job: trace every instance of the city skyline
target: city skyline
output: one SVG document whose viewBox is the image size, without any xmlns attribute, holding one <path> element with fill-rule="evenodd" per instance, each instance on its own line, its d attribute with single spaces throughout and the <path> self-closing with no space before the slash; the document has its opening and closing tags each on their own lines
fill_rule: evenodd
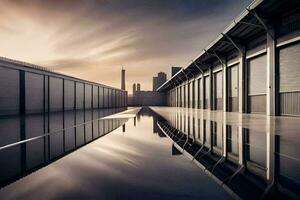
<svg viewBox="0 0 300 200">
<path fill-rule="evenodd" d="M 126 90 L 130 91 L 133 82 L 142 82 L 144 90 L 152 90 L 152 77 L 159 71 L 165 72 L 170 77 L 170 69 L 172 65 L 184 67 L 215 37 L 233 17 L 251 1 L 240 1 L 228 0 L 220 2 L 216 1 L 188 1 L 183 5 L 179 0 L 173 3 L 157 1 L 149 3 L 138 1 L 131 1 L 126 4 L 116 1 L 88 1 L 84 2 L 78 1 L 53 1 L 49 2 L 29 1 L 2 1 L 0 27 L 0 41 L 2 45 L 0 52 L 1 56 L 28 62 L 46 67 L 62 73 L 70 74 L 77 77 L 98 82 L 120 88 L 120 71 L 122 64 L 126 70 Z M 111 12 L 117 10 L 121 12 Z M 179 39 L 184 35 L 184 39 Z"/>
</svg>

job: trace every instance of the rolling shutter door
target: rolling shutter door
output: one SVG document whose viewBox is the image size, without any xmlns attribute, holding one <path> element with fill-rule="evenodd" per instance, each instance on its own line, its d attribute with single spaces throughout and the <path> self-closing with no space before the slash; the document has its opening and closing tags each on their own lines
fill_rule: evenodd
<svg viewBox="0 0 300 200">
<path fill-rule="evenodd" d="M 201 96 L 203 99 L 202 95 L 203 97 L 203 92 L 202 94 L 203 90 L 203 84 L 201 84 L 202 79 L 198 79 L 198 108 L 202 108 L 201 109 L 203 108 L 202 103 L 202 101 Z"/>
<path fill-rule="evenodd" d="M 218 72 L 214 74 L 215 80 L 215 109 L 220 110 L 224 109 L 223 108 L 223 82 L 222 71 Z"/>
<path fill-rule="evenodd" d="M 187 82 L 185 86 L 186 90 L 185 97 L 185 107 L 188 108 L 189 106 L 189 83 Z"/>
<path fill-rule="evenodd" d="M 193 82 L 190 82 L 189 85 L 189 108 L 192 108 L 193 104 L 192 100 L 193 98 Z"/>
<path fill-rule="evenodd" d="M 279 74 L 280 80 L 280 84 L 279 88 L 280 96 L 280 111 L 282 115 L 300 115 L 300 78 L 300 43 L 280 49 L 279 58 L 280 60 L 279 65 L 280 76 Z"/>
<path fill-rule="evenodd" d="M 183 106 L 181 107 L 186 107 L 186 85 L 181 86 L 183 87 L 183 97 L 182 95 L 183 102 Z"/>
<path fill-rule="evenodd" d="M 228 101 L 229 107 L 229 111 L 233 112 L 237 112 L 238 110 L 238 65 L 234 65 L 228 69 L 228 77 L 229 75 L 228 82 L 228 91 L 229 103 Z"/>
<path fill-rule="evenodd" d="M 261 55 L 263 56 L 256 57 L 252 59 L 248 60 L 248 77 L 249 83 L 248 81 L 249 87 L 249 110 L 250 112 L 254 112 L 265 113 L 266 111 L 266 81 L 267 75 L 266 77 L 267 69 L 267 59 L 266 55 Z"/>
<path fill-rule="evenodd" d="M 206 76 L 204 80 L 205 81 L 204 83 L 205 87 L 204 85 L 205 89 L 204 94 L 205 94 L 204 103 L 204 107 L 205 109 L 209 108 L 209 102 L 210 94 L 209 96 L 210 92 L 210 89 L 209 91 L 210 85 L 209 80 L 210 82 L 210 77 L 208 76 Z"/>
</svg>

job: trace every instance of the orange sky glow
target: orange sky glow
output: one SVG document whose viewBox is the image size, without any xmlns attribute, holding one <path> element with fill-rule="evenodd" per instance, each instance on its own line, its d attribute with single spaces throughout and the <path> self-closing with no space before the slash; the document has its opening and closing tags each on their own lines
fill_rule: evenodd
<svg viewBox="0 0 300 200">
<path fill-rule="evenodd" d="M 250 0 L 226 0 L 222 1 L 212 0 L 190 0 L 186 1 L 174 0 L 161 1 L 131 0 L 124 1 L 116 0 L 59 1 L 19 0 L 1 0 L 0 13 L 0 56 L 28 62 L 50 68 L 54 70 L 120 88 L 120 72 L 122 64 L 126 70 L 126 89 L 131 93 L 133 82 L 139 82 L 144 90 L 152 90 L 152 77 L 162 70 L 170 77 L 171 66 L 185 66 L 195 58 L 242 9 L 249 4 Z"/>
</svg>

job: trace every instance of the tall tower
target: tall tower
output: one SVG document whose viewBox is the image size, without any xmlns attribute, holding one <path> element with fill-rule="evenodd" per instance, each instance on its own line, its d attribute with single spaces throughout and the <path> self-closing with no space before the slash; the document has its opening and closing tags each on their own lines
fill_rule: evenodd
<svg viewBox="0 0 300 200">
<path fill-rule="evenodd" d="M 162 72 L 159 72 L 157 78 L 158 76 L 157 81 L 157 87 L 159 87 L 164 83 L 165 83 L 167 78 L 166 73 Z"/>
<path fill-rule="evenodd" d="M 124 70 L 122 65 L 121 76 L 121 89 L 124 90 L 125 90 L 125 68 Z"/>
<path fill-rule="evenodd" d="M 136 92 L 136 84 L 134 82 L 133 87 L 133 96 Z"/>
<path fill-rule="evenodd" d="M 141 91 L 141 84 L 139 83 L 137 83 L 137 91 Z"/>
<path fill-rule="evenodd" d="M 153 78 L 153 86 L 152 90 L 155 91 L 156 91 L 156 90 L 158 87 L 158 78 L 159 77 L 155 76 Z"/>
</svg>

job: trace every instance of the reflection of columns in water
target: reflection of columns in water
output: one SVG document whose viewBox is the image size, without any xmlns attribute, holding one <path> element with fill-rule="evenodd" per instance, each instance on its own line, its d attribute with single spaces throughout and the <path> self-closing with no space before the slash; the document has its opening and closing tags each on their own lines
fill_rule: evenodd
<svg viewBox="0 0 300 200">
<path fill-rule="evenodd" d="M 245 163 L 244 152 L 245 154 L 244 146 L 245 148 L 244 143 L 244 134 L 243 132 L 245 131 L 242 126 L 243 120 L 242 114 L 239 114 L 238 125 L 239 123 L 238 130 L 238 146 L 239 144 L 238 148 L 239 156 L 238 154 L 239 158 L 239 163 L 240 165 L 244 165 Z"/>
<path fill-rule="evenodd" d="M 134 117 L 134 126 L 136 126 L 136 117 Z"/>
<path fill-rule="evenodd" d="M 153 117 L 153 133 L 158 133 L 159 129 L 158 125 L 157 124 L 157 118 L 155 117 Z"/>
<path fill-rule="evenodd" d="M 223 129 L 222 127 L 223 131 L 223 155 L 226 159 L 227 157 L 227 126 L 226 122 L 227 118 L 226 112 L 223 112 Z"/>
<path fill-rule="evenodd" d="M 140 119 L 140 115 L 137 115 L 137 120 L 139 123 Z"/>
<path fill-rule="evenodd" d="M 123 124 L 122 127 L 122 132 L 124 133 L 126 130 L 126 124 Z"/>
<path fill-rule="evenodd" d="M 274 178 L 274 172 L 275 162 L 274 164 L 275 144 L 274 146 L 275 141 L 274 134 L 275 136 L 274 119 L 269 116 L 266 116 L 266 155 L 266 164 L 267 172 L 266 176 L 268 181 L 272 182 Z"/>
<path fill-rule="evenodd" d="M 276 133 L 272 134 L 274 138 L 274 154 L 273 152 L 274 158 L 274 167 L 273 178 L 274 176 L 273 180 L 274 186 L 276 188 L 278 185 L 278 180 L 280 173 L 280 154 L 279 156 L 280 150 L 280 136 L 275 134 Z"/>
</svg>

